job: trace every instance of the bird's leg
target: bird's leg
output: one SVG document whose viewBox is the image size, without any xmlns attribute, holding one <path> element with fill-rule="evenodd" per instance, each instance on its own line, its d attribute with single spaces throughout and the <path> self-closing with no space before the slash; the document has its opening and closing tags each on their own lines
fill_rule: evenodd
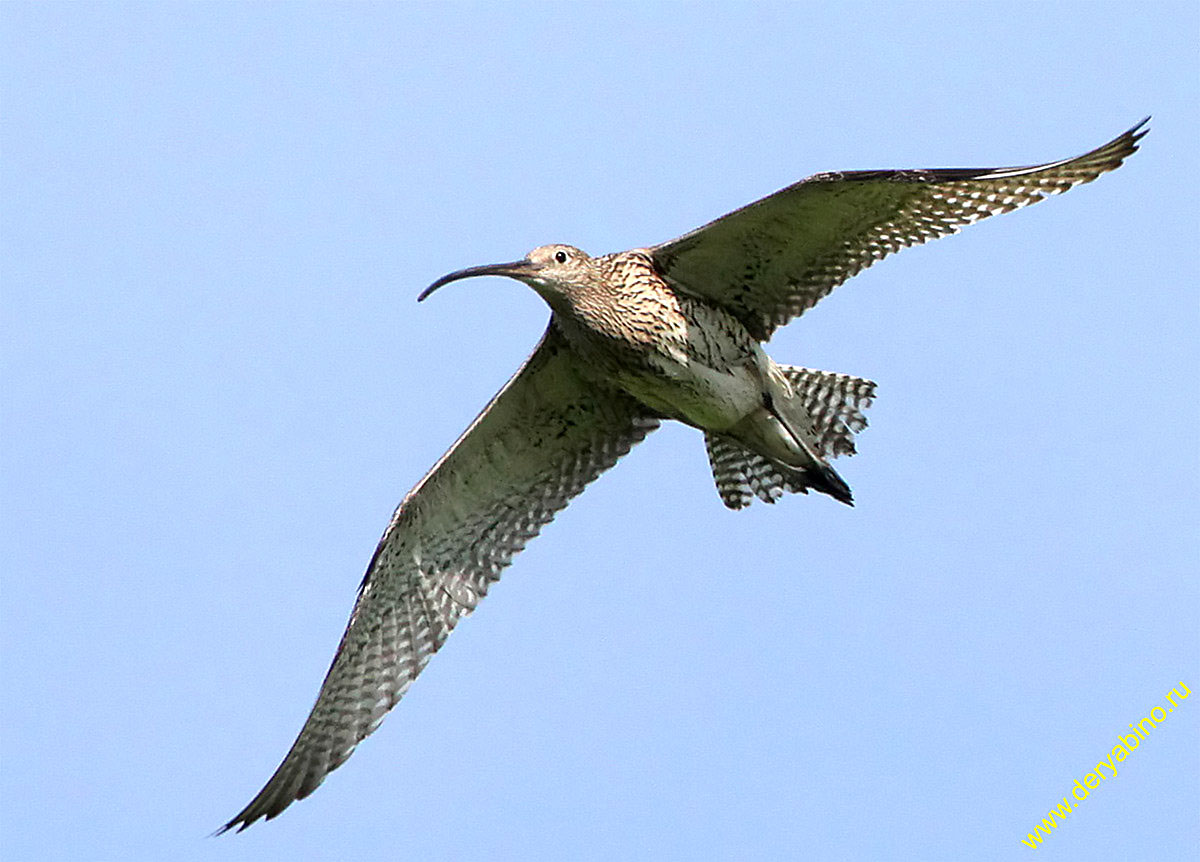
<svg viewBox="0 0 1200 862">
<path fill-rule="evenodd" d="M 725 433 L 750 449 L 792 472 L 801 475 L 805 484 L 846 504 L 852 505 L 851 489 L 817 451 L 809 435 L 799 423 L 804 414 L 797 415 L 797 403 L 779 404 L 772 392 L 764 391 L 761 406 L 753 410 Z M 789 415 L 791 422 L 783 417 Z"/>
<path fill-rule="evenodd" d="M 771 460 L 795 469 L 804 469 L 820 461 L 804 443 L 801 435 L 787 426 L 776 410 L 773 398 L 770 393 L 764 393 L 761 406 L 757 407 L 724 432 L 752 450 Z"/>
</svg>

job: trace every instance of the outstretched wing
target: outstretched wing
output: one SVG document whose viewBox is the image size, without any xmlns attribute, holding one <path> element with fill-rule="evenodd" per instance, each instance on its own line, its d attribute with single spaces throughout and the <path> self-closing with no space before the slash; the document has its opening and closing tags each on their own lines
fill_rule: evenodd
<svg viewBox="0 0 1200 862">
<path fill-rule="evenodd" d="M 383 720 L 462 617 L 470 613 L 515 554 L 579 492 L 658 425 L 658 420 L 630 397 L 586 383 L 553 321 L 538 347 L 447 453 L 402 501 L 374 553 L 347 627 L 311 713 L 286 758 L 253 801 L 219 831 L 242 829 L 262 817 L 274 818 L 296 799 L 307 797 Z"/>
<path fill-rule="evenodd" d="M 658 268 L 672 284 L 686 292 L 713 301 L 735 315 L 757 338 L 767 339 L 775 329 L 813 306 L 836 286 L 890 253 L 959 231 L 965 225 L 1036 202 L 1115 169 L 1136 150 L 1148 118 L 1109 143 L 1077 158 L 1037 166 L 983 169 L 888 170 L 823 173 L 808 178 L 650 250 Z"/>
</svg>

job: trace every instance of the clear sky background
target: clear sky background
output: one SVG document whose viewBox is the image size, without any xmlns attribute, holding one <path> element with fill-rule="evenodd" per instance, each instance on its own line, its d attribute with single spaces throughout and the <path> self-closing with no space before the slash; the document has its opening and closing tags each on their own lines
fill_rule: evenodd
<svg viewBox="0 0 1200 862">
<path fill-rule="evenodd" d="M 1200 693 L 1198 625 L 1200 113 L 1196 4 L 581 5 L 1 4 L 3 670 L 0 853 L 5 860 L 614 859 L 1191 859 L 1200 845 L 1200 697 L 1189 698 L 1035 852 L 1020 841 L 1174 685 Z M 561 240 L 598 253 L 660 242 L 809 174 L 830 169 L 1027 164 L 1079 155 L 1150 115 L 1151 133 L 1123 168 L 1064 196 L 889 259 L 856 278 L 771 341 L 776 359 L 874 378 L 880 391 L 855 458 L 838 463 L 858 506 L 799 496 L 734 514 L 720 506 L 697 432 L 668 426 L 595 484 L 533 542 L 381 727 L 312 797 L 240 835 L 206 837 L 251 799 L 284 755 L 307 713 L 350 611 L 362 572 L 394 506 L 533 348 L 548 315 L 537 295 L 513 281 L 464 281 L 418 307 L 415 294 L 440 274 Z"/>
</svg>

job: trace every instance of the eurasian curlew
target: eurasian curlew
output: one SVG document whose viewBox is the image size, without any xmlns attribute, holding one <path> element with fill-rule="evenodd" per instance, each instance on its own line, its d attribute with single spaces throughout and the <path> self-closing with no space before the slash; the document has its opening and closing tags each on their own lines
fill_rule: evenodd
<svg viewBox="0 0 1200 862">
<path fill-rule="evenodd" d="M 530 285 L 551 307 L 550 323 L 532 355 L 398 507 L 368 566 L 350 620 L 310 715 L 286 757 L 259 795 L 220 831 L 271 818 L 310 793 L 378 726 L 462 617 L 470 613 L 512 558 L 565 504 L 665 419 L 675 419 L 702 430 L 719 496 L 732 509 L 812 489 L 849 504 L 851 492 L 828 459 L 854 453 L 854 434 L 864 428 L 875 384 L 856 377 L 776 364 L 761 347 L 777 327 L 808 310 L 840 283 L 894 251 L 953 233 L 980 219 L 1037 202 L 1116 168 L 1136 150 L 1146 121 L 1081 157 L 1031 167 L 818 173 L 664 244 L 594 258 L 569 245 L 542 246 L 517 262 L 461 269 L 434 282 L 419 298 L 454 280 L 483 275 L 505 275 Z"/>
</svg>

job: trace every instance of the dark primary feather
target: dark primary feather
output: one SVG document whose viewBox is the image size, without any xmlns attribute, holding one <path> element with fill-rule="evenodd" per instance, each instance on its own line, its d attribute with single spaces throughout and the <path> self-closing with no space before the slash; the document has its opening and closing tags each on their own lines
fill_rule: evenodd
<svg viewBox="0 0 1200 862">
<path fill-rule="evenodd" d="M 311 713 L 286 758 L 254 800 L 219 831 L 245 827 L 262 817 L 273 818 L 296 800 L 306 797 L 376 728 L 464 615 L 469 614 L 514 555 L 580 491 L 658 425 L 658 420 L 632 398 L 585 383 L 553 322 L 532 355 L 446 454 L 401 502 L 369 565 L 349 623 Z"/>
<path fill-rule="evenodd" d="M 1037 202 L 1116 168 L 1136 150 L 1148 118 L 1109 143 L 1076 158 L 1028 167 L 833 172 L 814 175 L 650 250 L 657 266 L 671 284 L 686 292 L 720 305 L 740 319 L 756 338 L 768 339 L 775 329 L 813 306 L 836 286 L 892 252 L 956 232 L 967 224 Z"/>
</svg>

